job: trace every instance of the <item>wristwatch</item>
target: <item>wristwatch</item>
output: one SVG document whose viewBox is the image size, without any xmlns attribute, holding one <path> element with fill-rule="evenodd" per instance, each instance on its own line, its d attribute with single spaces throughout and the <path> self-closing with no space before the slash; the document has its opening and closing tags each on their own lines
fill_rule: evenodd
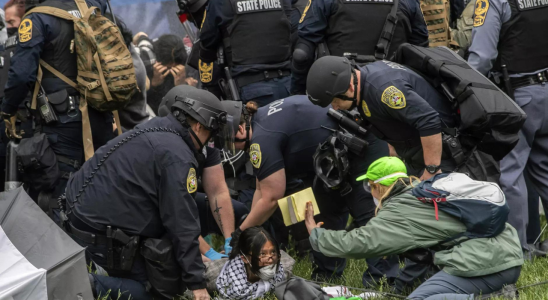
<svg viewBox="0 0 548 300">
<path fill-rule="evenodd" d="M 436 174 L 441 168 L 441 166 L 439 165 L 426 165 L 426 167 L 425 168 L 428 173 L 432 174 Z"/>
</svg>

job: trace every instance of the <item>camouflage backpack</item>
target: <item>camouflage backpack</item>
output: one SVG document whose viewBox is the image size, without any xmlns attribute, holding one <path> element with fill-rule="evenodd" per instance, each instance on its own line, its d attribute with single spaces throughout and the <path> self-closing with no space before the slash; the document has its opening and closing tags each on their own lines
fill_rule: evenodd
<svg viewBox="0 0 548 300">
<path fill-rule="evenodd" d="M 125 43 L 118 27 L 111 21 L 102 15 L 99 9 L 95 7 L 88 8 L 87 3 L 83 0 L 74 0 L 82 17 L 78 18 L 64 10 L 48 6 L 39 6 L 34 8 L 26 14 L 37 13 L 47 14 L 74 22 L 75 37 L 71 46 L 71 51 L 76 51 L 77 61 L 77 83 L 68 78 L 41 59 L 40 66 L 45 68 L 66 83 L 79 91 L 81 95 L 80 104 L 80 109 L 82 113 L 83 123 L 84 147 L 87 161 L 93 154 L 93 147 L 87 109 L 88 104 L 95 109 L 101 111 L 113 111 L 119 132 L 121 132 L 117 110 L 126 106 L 138 88 L 131 54 Z M 43 71 L 39 68 L 37 79 L 32 102 L 32 109 L 36 109 L 36 100 Z"/>
<path fill-rule="evenodd" d="M 420 4 L 426 23 L 429 36 L 429 47 L 445 46 L 448 47 L 454 43 L 452 43 L 449 25 L 449 0 L 421 0 Z"/>
</svg>

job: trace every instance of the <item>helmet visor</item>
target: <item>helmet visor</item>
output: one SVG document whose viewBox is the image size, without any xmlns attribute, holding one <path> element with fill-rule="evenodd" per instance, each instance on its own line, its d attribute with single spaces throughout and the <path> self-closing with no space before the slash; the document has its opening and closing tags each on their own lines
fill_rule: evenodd
<svg viewBox="0 0 548 300">
<path fill-rule="evenodd" d="M 219 133 L 219 136 L 222 147 L 222 149 L 230 155 L 236 155 L 235 140 L 234 124 L 234 119 L 232 115 L 227 115 L 226 118 L 226 123 L 222 128 Z"/>
</svg>

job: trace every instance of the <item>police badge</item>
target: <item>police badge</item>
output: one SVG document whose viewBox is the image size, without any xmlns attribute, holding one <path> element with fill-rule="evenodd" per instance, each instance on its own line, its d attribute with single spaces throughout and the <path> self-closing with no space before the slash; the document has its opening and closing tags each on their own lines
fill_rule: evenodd
<svg viewBox="0 0 548 300">
<path fill-rule="evenodd" d="M 250 160 L 253 166 L 254 167 L 258 169 L 260 167 L 261 161 L 261 154 L 260 145 L 255 143 L 250 146 Z"/>
<path fill-rule="evenodd" d="M 189 193 L 193 193 L 197 191 L 198 185 L 197 181 L 196 172 L 194 168 L 190 168 L 187 178 L 187 190 Z"/>
<path fill-rule="evenodd" d="M 406 100 L 404 95 L 399 89 L 394 86 L 390 86 L 384 90 L 381 100 L 384 103 L 389 107 L 393 109 L 401 109 L 406 107 Z"/>
</svg>

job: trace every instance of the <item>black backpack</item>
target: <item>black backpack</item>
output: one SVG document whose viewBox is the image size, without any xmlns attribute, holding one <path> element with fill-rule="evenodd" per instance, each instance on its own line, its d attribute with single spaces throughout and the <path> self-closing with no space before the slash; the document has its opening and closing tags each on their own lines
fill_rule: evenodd
<svg viewBox="0 0 548 300">
<path fill-rule="evenodd" d="M 444 94 L 453 105 L 460 117 L 459 131 L 464 142 L 469 145 L 477 146 L 477 149 L 493 156 L 495 160 L 500 160 L 514 148 L 518 141 L 518 133 L 526 119 L 526 115 L 516 103 L 489 80 L 473 68 L 456 53 L 445 47 L 427 48 L 406 44 L 401 45 L 395 55 L 394 61 L 408 67 L 418 73 L 443 94 Z"/>
</svg>

